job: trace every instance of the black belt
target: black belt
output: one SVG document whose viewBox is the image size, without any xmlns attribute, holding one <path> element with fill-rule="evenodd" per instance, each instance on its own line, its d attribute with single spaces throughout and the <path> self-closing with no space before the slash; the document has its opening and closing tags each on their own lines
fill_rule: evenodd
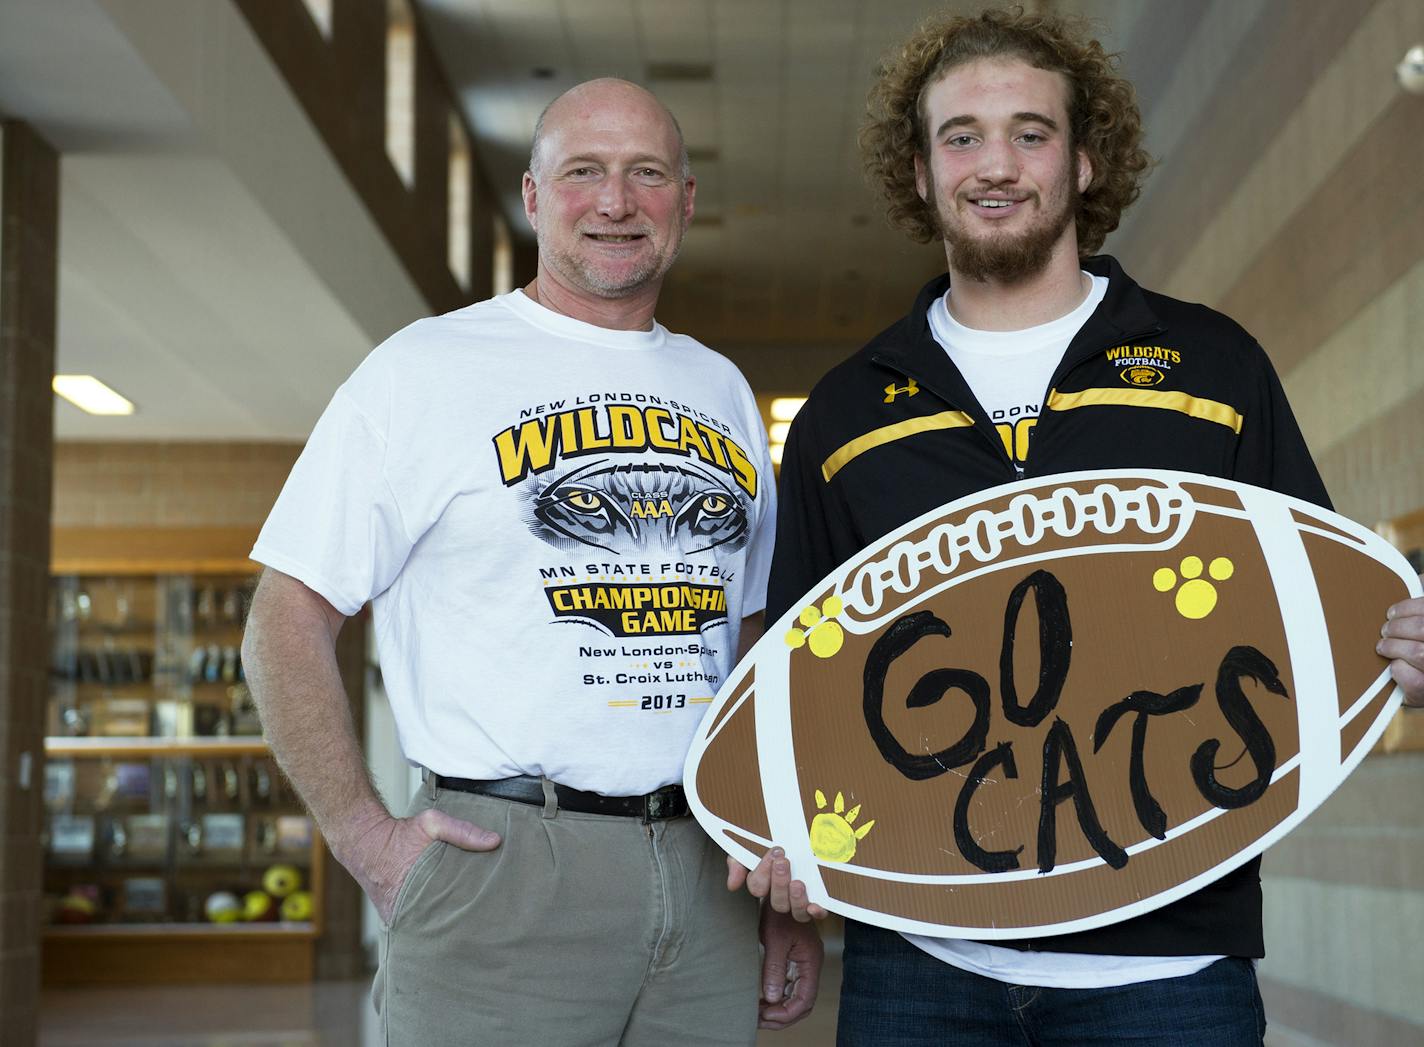
<svg viewBox="0 0 1424 1047">
<path fill-rule="evenodd" d="M 559 808 L 573 812 L 639 818 L 644 822 L 682 817 L 690 812 L 683 788 L 679 785 L 669 785 L 647 794 L 636 796 L 608 796 L 574 789 L 555 783 L 553 787 Z M 520 803 L 542 806 L 545 802 L 542 778 L 524 776 L 491 780 L 475 780 L 432 775 L 437 788 L 491 796 Z"/>
</svg>

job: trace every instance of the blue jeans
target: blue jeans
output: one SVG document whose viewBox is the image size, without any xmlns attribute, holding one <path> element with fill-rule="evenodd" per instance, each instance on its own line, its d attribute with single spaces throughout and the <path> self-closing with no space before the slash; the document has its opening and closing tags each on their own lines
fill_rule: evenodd
<svg viewBox="0 0 1424 1047">
<path fill-rule="evenodd" d="M 1066 989 L 1011 985 L 961 970 L 932 957 L 891 931 L 847 920 L 837 1047 L 1116 1047 L 1127 1044 L 1155 1047 L 1260 1047 L 1267 1024 L 1251 961 L 1227 957 L 1192 975 L 1100 989 Z"/>
</svg>

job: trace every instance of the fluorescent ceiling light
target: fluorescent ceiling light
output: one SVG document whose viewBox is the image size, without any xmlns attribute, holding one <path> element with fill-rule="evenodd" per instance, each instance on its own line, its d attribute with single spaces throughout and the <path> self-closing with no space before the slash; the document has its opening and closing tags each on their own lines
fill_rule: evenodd
<svg viewBox="0 0 1424 1047">
<path fill-rule="evenodd" d="M 769 446 L 769 453 L 770 457 L 775 464 L 779 465 L 782 461 L 784 450 L 784 445 L 774 443 Z"/>
<path fill-rule="evenodd" d="M 55 375 L 52 382 L 53 391 L 88 413 L 99 415 L 132 415 L 135 410 L 134 404 L 91 375 Z"/>
<path fill-rule="evenodd" d="M 784 444 L 789 432 L 790 422 L 786 421 L 777 421 L 772 423 L 769 429 L 769 439 L 771 443 Z"/>
<path fill-rule="evenodd" d="M 770 406 L 771 417 L 774 421 L 785 422 L 791 421 L 806 401 L 806 397 L 777 397 L 772 400 Z"/>
</svg>

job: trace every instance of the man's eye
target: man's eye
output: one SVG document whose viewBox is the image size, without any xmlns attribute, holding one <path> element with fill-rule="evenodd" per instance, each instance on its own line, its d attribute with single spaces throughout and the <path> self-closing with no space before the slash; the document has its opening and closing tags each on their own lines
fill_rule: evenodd
<svg viewBox="0 0 1424 1047">
<path fill-rule="evenodd" d="M 966 135 L 956 135 L 948 138 L 948 144 L 955 147 L 964 147 L 972 144 L 974 140 L 972 136 Z"/>
<path fill-rule="evenodd" d="M 1021 141 L 1031 144 L 1039 144 L 1047 140 L 1045 136 L 1037 132 L 1026 132 L 1020 136 Z"/>
</svg>

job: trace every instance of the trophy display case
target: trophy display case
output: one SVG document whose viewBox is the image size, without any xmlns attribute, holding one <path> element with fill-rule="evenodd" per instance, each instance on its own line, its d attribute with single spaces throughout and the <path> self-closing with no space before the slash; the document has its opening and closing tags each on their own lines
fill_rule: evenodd
<svg viewBox="0 0 1424 1047">
<path fill-rule="evenodd" d="M 45 772 L 44 979 L 50 984 L 206 980 L 308 981 L 323 908 L 322 846 L 305 811 L 268 752 L 244 677 L 240 656 L 241 633 L 253 580 L 244 574 L 66 575 L 52 579 L 52 657 Z"/>
<path fill-rule="evenodd" d="M 240 657 L 242 626 L 251 597 L 252 576 L 179 574 L 139 576 L 58 575 L 52 582 L 50 618 L 52 625 L 51 697 L 47 733 L 51 737 L 134 738 L 259 737 L 262 732 L 246 684 Z"/>
</svg>

